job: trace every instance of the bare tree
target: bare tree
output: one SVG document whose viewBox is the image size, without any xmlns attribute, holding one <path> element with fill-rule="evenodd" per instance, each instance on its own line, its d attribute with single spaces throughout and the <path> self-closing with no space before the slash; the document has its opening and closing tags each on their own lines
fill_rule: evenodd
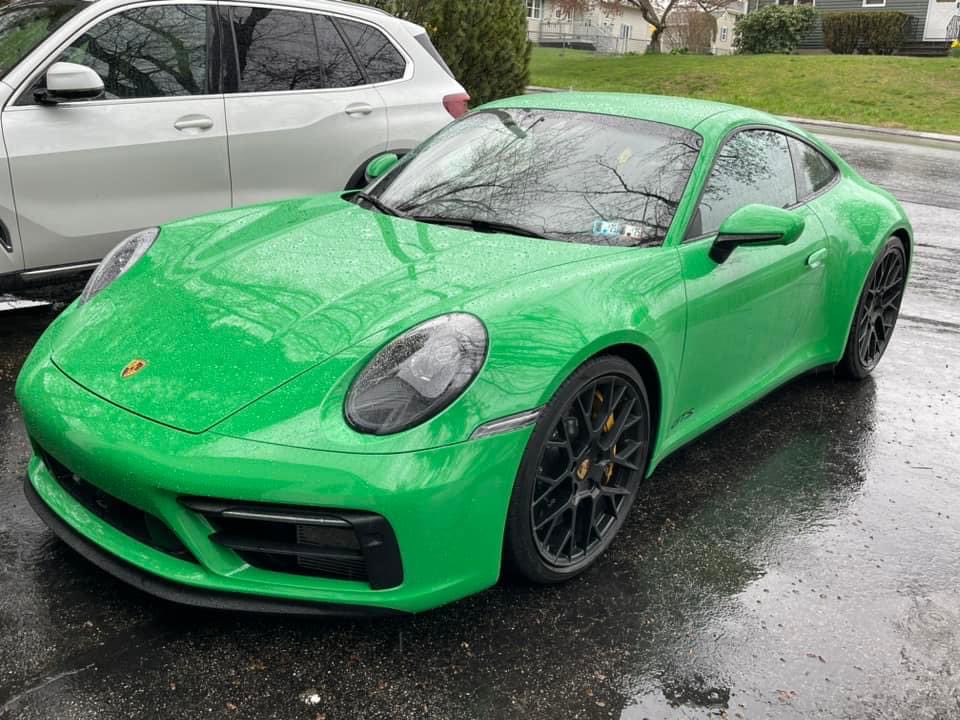
<svg viewBox="0 0 960 720">
<path fill-rule="evenodd" d="M 639 10 L 644 19 L 649 23 L 653 30 L 647 53 L 661 53 L 663 35 L 669 26 L 671 14 L 678 10 L 699 10 L 709 14 L 732 5 L 738 4 L 741 0 L 663 0 L 662 4 L 654 0 L 554 0 L 554 6 L 563 10 L 571 17 L 578 12 L 585 12 L 599 9 L 604 13 L 611 16 L 620 14 L 623 9 L 634 9 Z"/>
<path fill-rule="evenodd" d="M 674 10 L 673 20 L 668 26 L 664 35 L 669 38 L 671 48 L 683 48 L 692 53 L 709 53 L 717 34 L 717 18 L 711 14 L 698 9 L 687 9 Z"/>
</svg>

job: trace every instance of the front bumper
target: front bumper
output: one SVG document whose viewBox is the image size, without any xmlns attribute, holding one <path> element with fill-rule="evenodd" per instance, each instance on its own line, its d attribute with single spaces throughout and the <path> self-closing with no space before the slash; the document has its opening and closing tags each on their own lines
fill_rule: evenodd
<svg viewBox="0 0 960 720">
<path fill-rule="evenodd" d="M 178 602 L 236 609 L 337 614 L 422 611 L 464 597 L 494 584 L 499 576 L 505 518 L 517 468 L 531 430 L 526 429 L 474 441 L 418 452 L 378 455 L 323 452 L 238 439 L 213 433 L 189 434 L 142 418 L 96 397 L 60 372 L 49 360 L 32 359 L 17 388 L 35 453 L 29 464 L 28 498 L 48 525 L 80 553 L 109 572 L 149 592 Z M 279 572 L 251 566 L 234 551 L 210 540 L 216 529 L 205 516 L 182 504 L 189 496 L 379 514 L 387 520 L 395 535 L 404 571 L 400 585 L 375 591 L 367 582 Z M 160 520 L 193 557 L 184 560 L 144 543 L 95 514 L 68 492 L 43 460 L 50 455 L 101 491 Z"/>
</svg>

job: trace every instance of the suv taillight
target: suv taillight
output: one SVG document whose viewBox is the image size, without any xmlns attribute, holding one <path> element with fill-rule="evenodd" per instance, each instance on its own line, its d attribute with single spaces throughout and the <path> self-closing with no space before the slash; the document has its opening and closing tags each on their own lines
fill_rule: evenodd
<svg viewBox="0 0 960 720">
<path fill-rule="evenodd" d="M 467 93 L 459 93 L 445 96 L 443 100 L 444 107 L 451 116 L 456 120 L 468 112 L 470 97 Z"/>
</svg>

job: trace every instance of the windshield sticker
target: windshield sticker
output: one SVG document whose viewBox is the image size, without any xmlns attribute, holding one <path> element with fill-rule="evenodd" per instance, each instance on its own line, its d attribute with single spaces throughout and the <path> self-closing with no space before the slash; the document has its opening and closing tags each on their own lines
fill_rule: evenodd
<svg viewBox="0 0 960 720">
<path fill-rule="evenodd" d="M 599 220 L 595 220 L 593 224 L 592 233 L 595 237 L 619 237 L 621 233 L 621 226 L 618 222 Z"/>
<path fill-rule="evenodd" d="M 612 238 L 638 238 L 642 236 L 642 226 L 614 221 L 595 220 L 593 224 L 592 231 L 593 236 L 597 237 Z"/>
</svg>

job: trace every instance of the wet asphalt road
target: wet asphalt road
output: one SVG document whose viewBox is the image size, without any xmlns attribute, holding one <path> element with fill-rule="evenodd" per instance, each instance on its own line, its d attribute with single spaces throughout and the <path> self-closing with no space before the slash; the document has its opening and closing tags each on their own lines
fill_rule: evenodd
<svg viewBox="0 0 960 720">
<path fill-rule="evenodd" d="M 46 308 L 0 313 L 0 718 L 494 718 L 908 718 L 912 720 L 960 718 L 960 236 L 960 152 L 839 138 L 833 143 L 852 163 L 905 200 L 917 230 L 917 257 L 898 332 L 874 377 L 860 384 L 841 383 L 824 374 L 796 381 L 669 459 L 649 482 L 618 540 L 596 569 L 570 584 L 541 590 L 505 585 L 445 608 L 412 618 L 337 622 L 241 616 L 177 608 L 129 589 L 89 565 L 57 541 L 32 514 L 19 489 L 29 454 L 11 388 L 28 349 L 53 316 Z"/>
</svg>

